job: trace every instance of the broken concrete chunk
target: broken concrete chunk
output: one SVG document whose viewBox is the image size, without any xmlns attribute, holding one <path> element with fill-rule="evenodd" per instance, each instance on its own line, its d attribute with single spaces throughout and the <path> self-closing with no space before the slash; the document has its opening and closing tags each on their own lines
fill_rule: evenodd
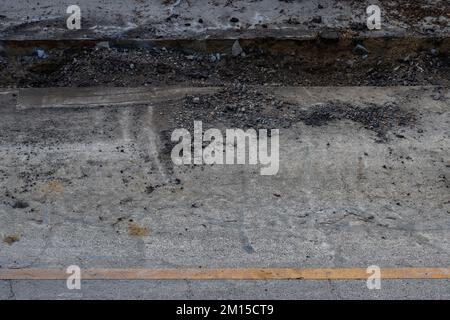
<svg viewBox="0 0 450 320">
<path fill-rule="evenodd" d="M 215 53 L 211 54 L 210 59 L 211 62 L 217 62 L 221 60 L 221 54 L 219 53 L 213 54 Z"/>
<path fill-rule="evenodd" d="M 36 53 L 39 59 L 47 59 L 48 57 L 48 56 L 45 51 L 46 50 L 40 49 L 36 49 Z"/>
<path fill-rule="evenodd" d="M 236 40 L 233 45 L 232 48 L 232 56 L 235 57 L 239 56 L 240 55 L 244 52 L 241 46 L 240 45 L 239 40 Z"/>
</svg>

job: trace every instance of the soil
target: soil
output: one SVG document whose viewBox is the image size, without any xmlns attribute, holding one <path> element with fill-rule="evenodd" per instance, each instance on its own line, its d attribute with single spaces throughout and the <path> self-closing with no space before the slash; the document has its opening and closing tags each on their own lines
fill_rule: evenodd
<svg viewBox="0 0 450 320">
<path fill-rule="evenodd" d="M 149 229 L 144 227 L 139 226 L 137 223 L 131 222 L 128 225 L 128 231 L 129 235 L 134 236 L 139 236 L 141 237 L 148 236 L 150 233 Z"/>
<path fill-rule="evenodd" d="M 277 41 L 268 39 L 255 41 L 240 41 L 245 53 L 237 57 L 231 56 L 231 47 L 233 43 L 223 42 L 212 44 L 204 43 L 208 50 L 187 49 L 187 43 L 183 47 L 155 46 L 146 48 L 102 47 L 86 47 L 82 49 L 45 49 L 45 58 L 38 58 L 37 49 L 26 54 L 0 57 L 0 87 L 37 87 L 132 86 L 184 84 L 195 86 L 220 86 L 234 83 L 249 84 L 324 86 L 355 86 L 370 85 L 381 86 L 404 85 L 450 85 L 450 75 L 449 40 L 403 40 L 331 41 Z"/>
<path fill-rule="evenodd" d="M 11 245 L 16 242 L 20 241 L 20 236 L 16 235 L 8 235 L 10 236 L 6 236 L 3 240 L 3 242 L 9 245 Z"/>
</svg>

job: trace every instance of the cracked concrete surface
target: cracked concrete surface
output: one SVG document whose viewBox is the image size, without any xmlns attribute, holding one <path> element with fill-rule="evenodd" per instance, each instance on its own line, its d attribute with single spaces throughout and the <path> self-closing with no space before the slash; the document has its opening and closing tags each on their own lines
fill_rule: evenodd
<svg viewBox="0 0 450 320">
<path fill-rule="evenodd" d="M 450 258 L 450 93 L 447 80 L 450 3 L 445 0 L 410 1 L 406 0 L 343 1 L 213 0 L 204 1 L 78 0 L 82 13 L 82 30 L 69 32 L 66 27 L 66 9 L 73 0 L 3 1 L 0 16 L 0 60 L 7 87 L 74 86 L 70 89 L 0 89 L 0 268 L 65 268 L 71 264 L 86 268 L 259 268 L 395 267 L 449 267 Z M 68 290 L 64 281 L 13 281 L 0 281 L 0 299 L 450 299 L 450 280 L 382 280 L 382 290 L 368 290 L 365 281 L 82 281 L 82 290 Z M 282 123 L 280 139 L 280 171 L 276 176 L 260 176 L 259 166 L 174 166 L 170 160 L 167 134 L 180 124 L 189 126 L 196 118 L 201 116 L 206 126 L 220 127 Z M 358 108 L 370 104 L 380 107 L 391 103 L 412 116 L 410 123 L 388 126 L 381 134 Z M 90 44 L 114 53 L 109 61 L 107 55 L 80 56 L 81 73 L 51 73 L 71 65 L 70 50 Z M 279 60 L 253 59 L 248 48 L 257 49 L 259 41 L 278 54 L 296 55 L 292 68 L 269 68 Z M 232 110 L 248 122 L 226 114 L 219 106 L 209 110 L 204 98 L 217 93 L 216 84 L 229 91 L 211 103 L 241 101 L 246 110 Z M 382 10 L 382 30 L 369 32 L 365 25 L 367 5 L 378 4 Z M 164 59 L 153 61 L 127 51 L 126 46 L 147 48 L 162 45 Z M 217 58 L 217 52 L 229 54 L 235 39 L 239 39 L 250 60 Z M 356 115 L 326 113 L 338 102 L 355 108 Z M 319 123 L 296 116 L 295 110 L 310 111 L 318 108 Z M 209 112 L 187 113 L 195 96 Z M 187 51 L 198 50 L 205 54 L 179 54 L 165 49 L 184 45 Z M 355 40 L 362 39 L 369 56 L 356 54 Z M 228 82 L 239 82 L 244 88 L 236 99 Z M 288 87 L 287 85 L 321 85 L 359 85 L 355 87 Z M 270 100 L 259 100 L 252 89 L 270 93 Z M 440 87 L 389 87 L 393 85 L 434 84 Z M 290 39 L 314 39 L 310 48 Z M 54 46 L 67 49 L 61 56 L 55 54 Z M 246 106 L 263 105 L 253 114 Z M 106 61 L 115 67 L 95 69 Z M 45 58 L 39 57 L 35 47 L 44 49 Z M 224 68 L 211 67 L 216 61 L 221 59 Z M 97 82 L 110 88 L 88 87 Z M 253 78 L 240 77 L 246 73 L 262 76 Z M 324 46 L 339 39 L 340 46 Z M 44 83 L 46 72 L 55 77 Z M 125 48 L 125 57 L 114 51 Z M 10 55 L 27 53 L 15 60 Z M 109 78 L 114 73 L 122 82 Z M 325 77 L 308 78 L 309 73 Z M 364 84 L 388 87 L 360 87 Z M 172 83 L 186 87 L 167 87 Z M 84 39 L 95 41 L 60 41 Z M 30 62 L 37 59 L 37 69 Z"/>
<path fill-rule="evenodd" d="M 280 132 L 280 170 L 277 176 L 260 177 L 258 168 L 253 166 L 205 166 L 173 167 L 161 154 L 165 152 L 162 132 L 170 128 L 170 120 L 178 116 L 181 98 L 144 105 L 65 107 L 16 109 L 18 90 L 0 94 L 0 236 L 18 235 L 18 241 L 10 244 L 0 242 L 0 267 L 5 268 L 38 268 L 65 267 L 74 264 L 84 267 L 136 268 L 197 267 L 366 267 L 374 264 L 383 267 L 445 267 L 450 262 L 449 141 L 449 90 L 440 88 L 442 94 L 436 99 L 434 87 L 412 87 L 268 88 L 278 98 L 305 109 L 327 101 L 345 101 L 353 104 L 394 102 L 416 115 L 416 124 L 391 129 L 387 141 L 378 141 L 376 133 L 351 120 L 336 120 L 319 127 L 299 122 Z M 367 290 L 363 281 L 194 282 L 188 281 L 158 282 L 85 282 L 83 291 L 74 293 L 66 290 L 61 282 L 0 281 L 0 297 L 5 298 L 212 298 L 415 298 L 449 298 L 449 281 L 402 281 L 386 281 L 384 290 L 375 292 Z M 130 233 L 130 223 L 146 229 L 149 233 Z"/>
<path fill-rule="evenodd" d="M 103 0 L 78 0 L 77 4 L 82 8 L 82 30 L 70 31 L 66 28 L 67 8 L 73 1 L 42 0 L 37 3 L 33 1 L 18 1 L 4 0 L 1 18 L 0 39 L 39 39 L 124 38 L 152 39 L 162 37 L 166 38 L 255 37 L 272 35 L 302 38 L 315 37 L 319 31 L 338 30 L 344 34 L 378 36 L 396 36 L 410 34 L 421 36 L 431 35 L 436 36 L 449 34 L 449 9 L 448 2 L 444 0 L 432 0 L 422 1 L 418 5 L 405 0 L 341 1 L 331 0 L 289 1 L 266 0 L 249 2 L 240 0 L 181 1 L 177 6 L 170 4 L 166 5 L 157 0 L 151 1 L 125 0 L 112 2 Z M 368 32 L 365 26 L 367 6 L 377 4 L 382 8 L 383 18 L 382 30 Z"/>
</svg>

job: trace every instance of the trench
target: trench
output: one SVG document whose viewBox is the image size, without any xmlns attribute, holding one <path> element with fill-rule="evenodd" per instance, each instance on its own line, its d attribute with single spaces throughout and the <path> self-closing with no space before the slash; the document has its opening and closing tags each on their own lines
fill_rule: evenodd
<svg viewBox="0 0 450 320">
<path fill-rule="evenodd" d="M 0 43 L 0 87 L 26 87 L 149 86 L 184 84 L 195 86 L 219 86 L 234 83 L 257 85 L 298 86 L 392 86 L 431 85 L 448 86 L 450 82 L 450 38 L 429 38 L 425 37 L 405 38 L 346 38 L 331 32 L 313 39 L 281 39 L 277 38 L 241 39 L 237 51 L 232 51 L 235 39 L 188 40 L 120 40 L 108 39 L 90 40 L 4 41 Z"/>
</svg>

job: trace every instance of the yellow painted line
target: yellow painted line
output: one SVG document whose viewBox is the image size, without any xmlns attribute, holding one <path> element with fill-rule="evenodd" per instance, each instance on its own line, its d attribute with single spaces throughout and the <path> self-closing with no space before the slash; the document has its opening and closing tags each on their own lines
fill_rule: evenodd
<svg viewBox="0 0 450 320">
<path fill-rule="evenodd" d="M 300 280 L 358 280 L 367 279 L 370 275 L 365 268 L 311 268 L 305 269 L 283 268 L 240 268 L 218 269 L 116 269 L 81 269 L 81 278 L 84 280 L 291 280 L 295 279 Z M 381 268 L 381 279 L 450 279 L 450 268 Z M 69 276 L 64 269 L 0 269 L 0 280 L 65 280 Z"/>
</svg>

